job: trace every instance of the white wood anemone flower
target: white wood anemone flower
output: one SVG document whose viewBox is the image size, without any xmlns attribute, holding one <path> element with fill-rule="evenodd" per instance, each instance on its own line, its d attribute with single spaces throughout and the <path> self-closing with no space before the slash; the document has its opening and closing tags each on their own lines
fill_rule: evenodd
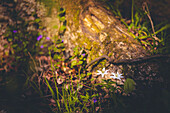
<svg viewBox="0 0 170 113">
<path fill-rule="evenodd" d="M 107 72 L 109 71 L 104 69 L 106 68 L 103 68 L 102 71 L 98 70 L 97 71 L 97 75 L 101 75 L 103 78 L 105 74 L 109 74 Z"/>
<path fill-rule="evenodd" d="M 110 77 L 110 78 L 122 80 L 120 79 L 125 77 L 121 76 L 122 74 L 117 73 L 119 72 L 115 73 L 112 72 L 111 74 L 112 74 Z M 113 76 L 112 77 L 112 75 L 113 75 Z"/>
</svg>

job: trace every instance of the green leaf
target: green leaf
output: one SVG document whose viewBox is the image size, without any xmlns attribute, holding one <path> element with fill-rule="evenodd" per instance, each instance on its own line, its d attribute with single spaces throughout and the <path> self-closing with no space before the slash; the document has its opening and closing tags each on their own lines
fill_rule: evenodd
<svg viewBox="0 0 170 113">
<path fill-rule="evenodd" d="M 170 24 L 168 24 L 166 25 L 154 33 L 157 34 L 162 31 L 166 29 L 170 28 Z"/>
<path fill-rule="evenodd" d="M 58 26 L 56 25 L 53 26 L 54 29 L 58 29 Z"/>
<path fill-rule="evenodd" d="M 123 20 L 125 19 L 121 19 L 121 21 L 127 28 L 128 26 L 128 24 Z"/>
<path fill-rule="evenodd" d="M 19 38 L 16 36 L 13 38 L 17 40 Z"/>
<path fill-rule="evenodd" d="M 135 36 L 135 39 L 139 39 L 139 36 Z"/>
<path fill-rule="evenodd" d="M 61 51 L 61 49 L 55 48 L 54 47 L 54 51 L 60 53 Z"/>
<path fill-rule="evenodd" d="M 7 40 L 10 42 L 13 40 L 10 38 Z"/>
<path fill-rule="evenodd" d="M 144 26 L 142 26 L 141 29 L 143 31 L 147 31 L 148 33 L 148 28 Z"/>
<path fill-rule="evenodd" d="M 27 51 L 26 47 L 23 51 L 26 53 Z"/>
<path fill-rule="evenodd" d="M 59 31 L 64 31 L 66 29 L 66 25 L 65 27 L 64 25 L 60 27 Z"/>
<path fill-rule="evenodd" d="M 93 73 L 89 72 L 88 71 L 87 76 L 89 76 Z"/>
<path fill-rule="evenodd" d="M 137 37 L 131 32 L 129 32 L 129 36 L 130 34 L 133 38 Z"/>
<path fill-rule="evenodd" d="M 91 97 L 91 98 L 96 97 L 98 96 L 98 92 L 97 94 L 93 94 Z"/>
<path fill-rule="evenodd" d="M 83 61 L 80 61 L 76 64 L 80 65 L 83 64 Z"/>
<path fill-rule="evenodd" d="M 94 78 L 91 78 L 90 81 L 94 81 Z"/>
<path fill-rule="evenodd" d="M 20 59 L 21 57 L 20 56 L 16 56 L 16 59 Z"/>
<path fill-rule="evenodd" d="M 55 58 L 55 60 L 59 58 L 59 57 L 56 53 L 53 58 L 54 60 Z"/>
<path fill-rule="evenodd" d="M 132 23 L 128 26 L 128 30 L 131 30 L 134 25 L 134 23 Z"/>
<path fill-rule="evenodd" d="M 9 54 L 9 52 L 7 51 L 5 51 L 5 55 L 8 56 Z"/>
<path fill-rule="evenodd" d="M 56 99 L 54 91 L 48 81 L 46 77 L 45 76 L 45 81 L 51 93 L 53 98 Z"/>
<path fill-rule="evenodd" d="M 60 10 L 58 14 L 58 16 L 63 13 L 65 13 L 66 9 L 62 9 L 64 10 Z"/>
<path fill-rule="evenodd" d="M 75 60 L 71 62 L 71 67 L 75 66 L 76 64 L 77 66 L 77 61 Z"/>
<path fill-rule="evenodd" d="M 47 47 L 49 45 L 45 44 L 44 43 L 44 47 Z"/>
<path fill-rule="evenodd" d="M 38 23 L 40 22 L 40 19 L 38 18 L 34 20 L 37 24 Z"/>
<path fill-rule="evenodd" d="M 18 44 L 13 44 L 12 47 L 14 48 L 18 46 Z"/>
<path fill-rule="evenodd" d="M 61 17 L 58 19 L 62 22 L 64 22 L 66 20 L 65 17 L 65 16 Z"/>
<path fill-rule="evenodd" d="M 149 45 L 150 44 L 144 41 L 141 41 L 142 45 L 143 44 Z"/>
<path fill-rule="evenodd" d="M 40 55 L 45 53 L 43 52 L 39 52 Z"/>
<path fill-rule="evenodd" d="M 9 46 L 6 44 L 5 43 L 4 48 L 7 48 Z"/>
<path fill-rule="evenodd" d="M 124 89 L 126 94 L 127 92 L 127 94 L 133 91 L 135 88 L 136 83 L 135 83 L 133 79 L 127 78 L 124 84 Z"/>
<path fill-rule="evenodd" d="M 143 36 L 139 37 L 139 39 L 145 39 L 149 37 L 147 36 Z"/>
<path fill-rule="evenodd" d="M 140 24 L 140 20 L 139 13 L 137 11 L 135 14 L 135 27 L 139 26 Z"/>
</svg>

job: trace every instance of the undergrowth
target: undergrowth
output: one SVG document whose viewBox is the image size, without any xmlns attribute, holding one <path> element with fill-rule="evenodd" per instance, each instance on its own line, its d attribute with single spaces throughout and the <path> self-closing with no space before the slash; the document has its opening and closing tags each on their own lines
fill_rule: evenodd
<svg viewBox="0 0 170 113">
<path fill-rule="evenodd" d="M 65 57 L 66 49 L 62 39 L 62 35 L 64 35 L 66 28 L 65 21 L 65 15 L 60 15 L 66 12 L 64 8 L 60 8 L 59 12 L 57 16 L 60 21 L 60 27 L 55 27 L 59 30 L 57 35 L 53 37 L 48 37 L 45 32 L 34 32 L 28 31 L 21 28 L 28 26 L 29 22 L 25 22 L 22 26 L 10 26 L 8 30 L 5 35 L 6 38 L 10 44 L 11 50 L 11 56 L 15 62 L 14 66 L 19 65 L 16 63 L 26 62 L 20 66 L 27 65 L 29 69 L 24 70 L 27 77 L 25 85 L 30 86 L 36 91 L 38 92 L 41 97 L 48 101 L 50 107 L 53 112 L 58 113 L 95 113 L 106 112 L 125 113 L 129 105 L 127 105 L 129 100 L 130 100 L 129 96 L 133 93 L 136 84 L 134 80 L 130 78 L 126 78 L 122 72 L 122 74 L 110 72 L 104 68 L 101 72 L 99 69 L 96 78 L 93 77 L 91 72 L 86 69 L 87 63 L 88 54 L 86 53 L 85 49 L 77 47 L 74 48 L 74 54 L 68 58 Z M 145 49 L 150 51 L 153 54 L 164 53 L 164 48 L 165 42 L 164 40 L 166 36 L 163 31 L 170 27 L 170 25 L 167 25 L 155 31 L 153 26 L 151 30 L 146 26 L 150 22 L 152 27 L 152 20 L 147 21 L 143 23 L 143 16 L 151 17 L 147 8 L 144 12 L 136 9 L 135 15 L 133 9 L 134 5 L 132 0 L 132 14 L 130 23 L 127 23 L 122 17 L 118 9 L 113 12 L 120 18 L 122 23 L 124 23 L 128 30 L 130 35 L 141 43 Z M 38 17 L 34 22 L 35 24 L 39 24 L 41 21 Z M 105 79 L 108 74 L 110 78 Z M 160 33 L 160 38 L 156 37 Z M 10 53 L 6 53 L 8 57 Z M 7 46 L 6 44 L 4 48 Z"/>
</svg>

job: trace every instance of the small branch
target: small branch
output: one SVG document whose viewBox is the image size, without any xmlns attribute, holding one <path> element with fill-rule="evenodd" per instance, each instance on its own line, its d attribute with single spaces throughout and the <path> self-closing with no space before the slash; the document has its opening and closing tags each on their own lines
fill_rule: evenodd
<svg viewBox="0 0 170 113">
<path fill-rule="evenodd" d="M 86 67 L 87 68 L 97 61 L 106 59 L 107 60 L 110 62 L 111 60 L 107 55 L 103 55 L 99 57 L 90 62 Z"/>
<path fill-rule="evenodd" d="M 146 2 L 144 2 L 143 5 L 143 9 L 147 15 L 150 21 L 152 29 L 154 36 L 153 37 L 155 40 L 159 41 L 161 40 L 157 38 L 155 32 L 154 25 L 152 20 L 150 14 L 148 6 Z"/>
<path fill-rule="evenodd" d="M 95 59 L 89 63 L 86 67 L 87 68 L 97 61 L 100 61 L 101 59 L 101 61 L 105 59 L 111 64 L 117 65 L 130 64 L 141 63 L 155 59 L 166 58 L 170 58 L 170 55 L 155 55 L 151 56 L 141 57 L 134 59 L 122 59 L 115 62 L 115 60 L 110 58 L 106 55 L 102 55 L 104 56 L 101 56 Z"/>
</svg>

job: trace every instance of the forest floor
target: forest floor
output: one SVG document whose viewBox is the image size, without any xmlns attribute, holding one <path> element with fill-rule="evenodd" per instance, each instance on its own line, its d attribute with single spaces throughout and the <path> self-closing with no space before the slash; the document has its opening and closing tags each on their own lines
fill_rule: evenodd
<svg viewBox="0 0 170 113">
<path fill-rule="evenodd" d="M 8 43 L 3 34 L 6 32 L 6 28 L 10 25 L 14 25 L 13 23 L 12 14 L 9 12 L 13 10 L 13 4 L 8 2 L 3 1 L 5 2 L 0 2 L 0 15 L 0 20 L 3 20 L 3 22 L 0 21 L 0 59 L 6 60 L 6 62 L 2 62 L 4 63 L 2 65 L 0 61 L 0 113 L 50 113 L 52 112 L 49 106 L 47 105 L 52 104 L 43 99 L 48 97 L 48 95 L 45 97 L 41 97 L 38 95 L 40 94 L 35 92 L 33 88 L 27 87 L 28 88 L 23 87 L 26 81 L 25 75 L 26 74 L 18 69 L 19 71 L 15 72 L 15 66 L 12 70 L 14 71 L 8 71 L 7 67 L 8 68 L 10 68 L 11 64 L 10 66 L 12 60 L 8 60 L 8 57 L 5 56 L 7 55 L 3 53 L 7 52 L 7 54 L 10 50 L 10 47 L 6 47 L 2 46 L 8 44 Z M 169 22 L 170 18 L 170 9 L 169 7 L 170 1 L 166 0 L 157 2 L 155 4 L 154 0 L 151 0 L 150 5 L 151 3 L 151 14 L 153 14 L 153 16 L 152 17 L 156 24 L 157 23 L 168 20 Z M 63 73 L 68 74 L 69 71 L 74 73 L 76 73 L 75 70 L 71 70 L 66 66 L 71 64 L 62 64 L 65 66 L 61 69 Z M 125 3 L 129 5 L 122 5 L 122 11 L 124 11 L 124 8 L 127 7 L 128 11 L 126 10 L 130 14 L 130 4 L 125 2 Z M 48 73 L 48 77 L 49 77 L 51 72 L 49 70 L 48 72 L 44 72 L 44 73 Z M 10 81 L 10 84 L 6 85 L 6 81 Z M 47 62 L 50 62 L 48 58 L 46 56 Z M 10 76 L 13 75 L 12 79 L 7 77 Z M 13 88 L 14 89 L 17 88 L 17 90 L 13 92 Z M 124 16 L 125 16 L 129 17 L 130 16 L 125 14 Z M 149 95 L 148 98 L 152 98 Z M 17 82 L 20 84 L 15 84 Z M 68 72 L 67 72 L 65 71 L 66 69 Z M 140 98 L 138 101 L 140 102 Z M 51 64 L 46 64 L 49 65 Z M 10 90 L 5 90 L 8 89 Z"/>
</svg>

